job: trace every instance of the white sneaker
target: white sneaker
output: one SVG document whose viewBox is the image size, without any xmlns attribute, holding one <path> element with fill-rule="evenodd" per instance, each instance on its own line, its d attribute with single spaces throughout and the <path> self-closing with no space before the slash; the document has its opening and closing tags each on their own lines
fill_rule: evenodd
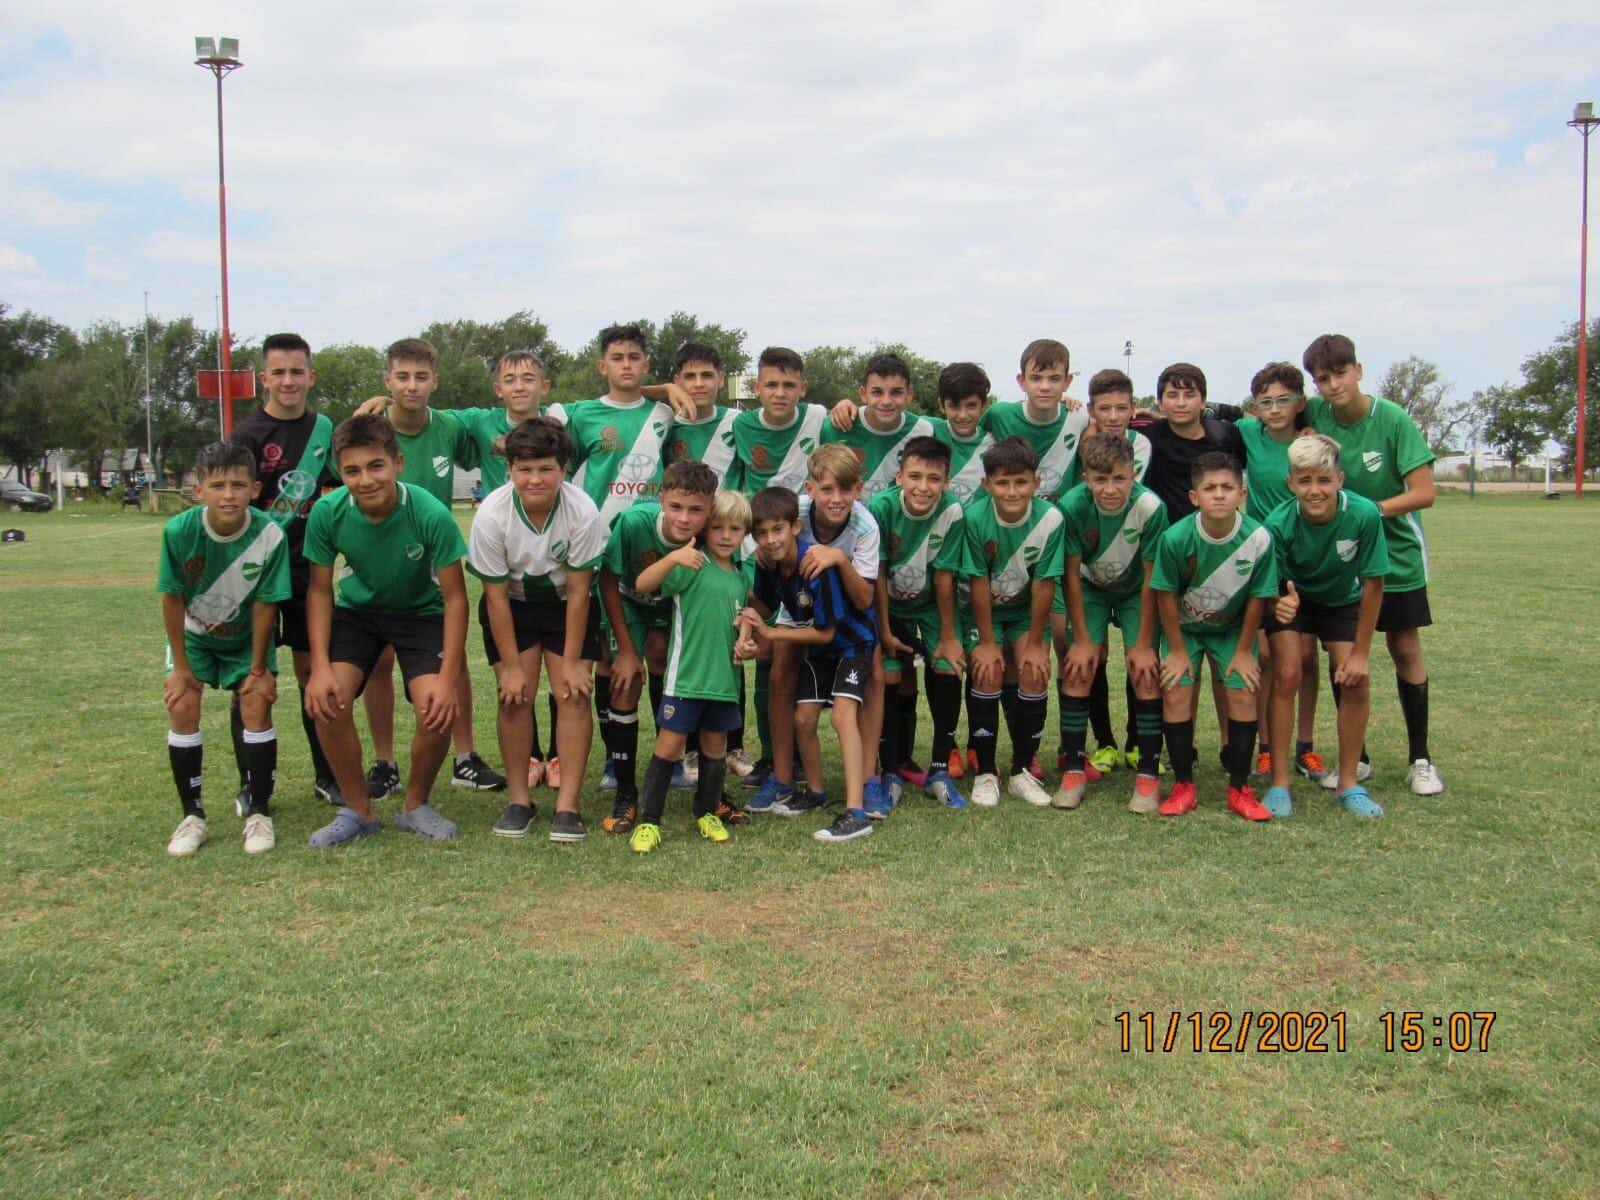
<svg viewBox="0 0 1600 1200">
<path fill-rule="evenodd" d="M 993 808 L 998 805 L 1000 797 L 1000 787 L 998 777 L 993 774 L 983 774 L 976 777 L 971 795 L 971 802 L 977 806 Z"/>
<path fill-rule="evenodd" d="M 1405 779 L 1413 794 L 1420 796 L 1435 795 L 1444 792 L 1444 783 L 1436 767 L 1428 759 L 1417 759 L 1411 766 Z"/>
<path fill-rule="evenodd" d="M 1318 781 L 1324 789 L 1337 792 L 1338 786 L 1339 774 L 1336 761 Z M 1358 761 L 1356 772 L 1356 783 L 1366 783 L 1372 776 L 1373 772 L 1371 764 L 1365 761 Z M 1438 789 L 1442 790 L 1442 782 Z"/>
<path fill-rule="evenodd" d="M 686 753 L 682 763 L 684 775 L 693 783 L 697 783 L 699 774 L 699 752 L 692 750 Z"/>
<path fill-rule="evenodd" d="M 755 765 L 744 749 L 740 748 L 727 753 L 726 760 L 728 772 L 741 779 L 748 777 L 754 770 Z"/>
<path fill-rule="evenodd" d="M 1027 770 L 1015 774 L 1008 780 L 1007 791 L 1012 795 L 1022 799 L 1032 806 L 1047 807 L 1051 804 L 1051 794 Z"/>
<path fill-rule="evenodd" d="M 190 815 L 185 817 L 175 829 L 170 837 L 166 847 L 167 853 L 172 856 L 192 856 L 207 840 L 207 822 L 202 818 Z"/>
<path fill-rule="evenodd" d="M 245 821 L 243 833 L 244 853 L 252 855 L 272 850 L 275 846 L 275 832 L 270 816 L 258 813 L 252 815 Z"/>
</svg>

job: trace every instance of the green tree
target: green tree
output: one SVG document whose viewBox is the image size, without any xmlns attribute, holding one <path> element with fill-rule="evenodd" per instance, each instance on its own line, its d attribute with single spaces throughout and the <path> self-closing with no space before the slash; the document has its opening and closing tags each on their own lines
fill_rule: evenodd
<svg viewBox="0 0 1600 1200">
<path fill-rule="evenodd" d="M 1529 402 L 1522 388 L 1505 385 L 1486 389 L 1482 394 L 1482 435 L 1487 444 L 1497 450 L 1509 460 L 1513 470 L 1542 450 L 1548 441 L 1547 413 Z"/>
<path fill-rule="evenodd" d="M 440 383 L 431 404 L 436 408 L 491 407 L 498 403 L 492 391 L 494 366 L 502 354 L 516 350 L 531 350 L 539 355 L 553 375 L 564 365 L 565 352 L 551 340 L 547 324 L 527 310 L 521 310 L 497 322 L 486 323 L 468 319 L 431 323 L 420 335 L 434 345 L 438 353 Z"/>
<path fill-rule="evenodd" d="M 114 321 L 101 321 L 83 331 L 81 356 L 82 376 L 76 391 L 65 394 L 56 408 L 56 432 L 62 444 L 86 470 L 91 487 L 99 488 L 108 462 L 119 465 L 122 451 L 143 441 L 143 357 L 134 353 L 136 330 Z M 137 424 L 139 435 L 135 440 L 133 432 Z"/>
<path fill-rule="evenodd" d="M 77 353 L 77 336 L 65 326 L 27 310 L 15 313 L 0 301 L 0 457 L 14 464 L 22 481 L 31 486 L 35 465 L 54 446 L 53 397 L 62 379 L 62 371 L 50 369 L 51 360 L 59 356 L 63 362 Z"/>
<path fill-rule="evenodd" d="M 879 353 L 895 353 L 905 361 L 910 371 L 914 393 L 912 411 L 930 415 L 939 415 L 937 381 L 944 364 L 917 354 L 902 343 L 876 344 L 870 349 L 836 346 L 817 347 L 805 353 L 808 401 L 831 406 L 842 398 L 857 399 L 863 379 L 863 371 L 872 356 Z"/>
<path fill-rule="evenodd" d="M 316 411 L 326 414 L 336 425 L 349 417 L 360 403 L 373 396 L 384 394 L 383 377 L 385 362 L 384 353 L 377 348 L 351 343 L 339 343 L 314 350 L 313 363 L 317 378 L 310 395 L 310 404 Z"/>
<path fill-rule="evenodd" d="M 1470 407 L 1451 399 L 1453 384 L 1443 379 L 1440 366 L 1415 355 L 1388 367 L 1377 386 L 1376 393 L 1403 407 L 1416 424 L 1424 439 L 1436 453 L 1455 448 L 1460 436 L 1470 428 Z"/>
<path fill-rule="evenodd" d="M 1563 449 L 1563 469 L 1575 469 L 1578 322 L 1571 322 L 1550 346 L 1526 358 L 1521 365 L 1522 383 L 1488 389 L 1485 395 L 1485 439 L 1517 463 L 1543 449 L 1545 441 L 1556 441 Z M 1600 317 L 1588 327 L 1586 391 L 1590 408 L 1600 388 Z M 1600 447 L 1600 423 L 1591 417 L 1586 421 L 1585 454 L 1587 468 L 1596 465 Z"/>
</svg>

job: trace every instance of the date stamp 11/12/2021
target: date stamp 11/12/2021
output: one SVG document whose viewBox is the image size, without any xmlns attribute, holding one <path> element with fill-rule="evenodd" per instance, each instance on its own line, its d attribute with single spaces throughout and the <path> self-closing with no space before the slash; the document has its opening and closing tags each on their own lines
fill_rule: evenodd
<svg viewBox="0 0 1600 1200">
<path fill-rule="evenodd" d="M 1120 1053 L 1196 1053 L 1323 1054 L 1348 1052 L 1351 1034 L 1362 1036 L 1344 1011 L 1295 1010 L 1159 1012 L 1127 1010 L 1116 1014 L 1113 1023 Z M 1446 1050 L 1453 1053 L 1487 1053 L 1496 1011 L 1454 1011 L 1437 1015 L 1411 1010 L 1389 1010 L 1377 1015 L 1372 1044 L 1386 1053 L 1417 1053 L 1429 1050 Z"/>
</svg>

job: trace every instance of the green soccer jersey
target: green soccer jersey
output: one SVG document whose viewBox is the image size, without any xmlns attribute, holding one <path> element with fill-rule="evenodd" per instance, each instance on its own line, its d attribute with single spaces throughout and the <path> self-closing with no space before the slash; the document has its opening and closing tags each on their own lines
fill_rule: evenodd
<svg viewBox="0 0 1600 1200">
<path fill-rule="evenodd" d="M 1263 521 L 1292 496 L 1287 483 L 1289 442 L 1280 442 L 1273 437 L 1256 417 L 1247 417 L 1239 420 L 1235 426 L 1242 438 L 1246 450 L 1247 514 L 1259 521 Z"/>
<path fill-rule="evenodd" d="M 1177 521 L 1159 540 L 1151 583 L 1154 591 L 1176 593 L 1182 630 L 1200 633 L 1217 633 L 1237 628 L 1246 605 L 1251 598 L 1276 598 L 1278 582 L 1270 533 L 1265 526 L 1243 513 L 1238 512 L 1232 533 L 1221 539 L 1212 538 L 1200 524 L 1201 514 L 1197 511 Z"/>
<path fill-rule="evenodd" d="M 182 597 L 185 605 L 185 634 L 208 648 L 224 651 L 250 647 L 252 639 L 252 606 L 256 603 L 280 602 L 290 597 L 288 538 L 282 526 L 260 509 L 249 508 L 247 520 L 235 534 L 223 538 L 212 531 L 204 506 L 198 506 L 180 513 L 163 527 L 157 591 Z"/>
<path fill-rule="evenodd" d="M 902 412 L 895 428 L 888 431 L 881 431 L 869 426 L 863 411 L 847 431 L 839 431 L 829 419 L 822 427 L 822 444 L 843 444 L 855 451 L 861 463 L 862 477 L 862 501 L 868 502 L 894 485 L 902 447 L 911 438 L 937 435 L 944 422 L 938 419 Z"/>
<path fill-rule="evenodd" d="M 1135 483 L 1121 510 L 1111 514 L 1101 510 L 1086 484 L 1078 484 L 1059 503 L 1063 516 L 1063 557 L 1081 556 L 1080 577 L 1084 584 L 1113 599 L 1138 595 L 1143 585 L 1143 563 L 1154 561 L 1158 542 L 1168 526 L 1165 508 L 1157 494 Z"/>
<path fill-rule="evenodd" d="M 664 685 L 665 696 L 737 703 L 741 670 L 733 663 L 733 648 L 738 632 L 733 622 L 746 603 L 750 585 L 745 570 L 722 568 L 707 554 L 698 571 L 675 565 L 660 589 L 672 605 L 672 620 Z"/>
<path fill-rule="evenodd" d="M 1056 506 L 1035 496 L 1028 513 L 1014 525 L 1001 521 L 987 492 L 965 510 L 967 562 L 963 571 L 970 576 L 987 576 L 990 582 L 993 618 L 1028 615 L 1031 607 L 1031 584 L 1037 580 L 1060 579 L 1063 569 L 1062 544 L 1062 514 Z"/>
<path fill-rule="evenodd" d="M 1090 422 L 1084 408 L 1068 411 L 1064 404 L 1052 420 L 1041 423 L 1028 416 L 1026 402 L 1013 401 L 993 403 L 980 418 L 980 428 L 999 441 L 1012 436 L 1020 436 L 1034 449 L 1040 459 L 1037 498 L 1052 503 L 1075 483 L 1078 442 Z"/>
<path fill-rule="evenodd" d="M 644 400 L 622 405 L 603 396 L 565 407 L 565 420 L 574 445 L 574 456 L 568 467 L 571 481 L 589 495 L 599 510 L 603 525 L 608 531 L 618 516 L 638 501 L 653 497 L 658 491 L 662 471 L 663 452 L 673 428 L 673 413 L 667 403 Z"/>
<path fill-rule="evenodd" d="M 807 476 L 807 460 L 821 442 L 823 428 L 827 422 L 827 410 L 821 406 L 801 404 L 791 422 L 779 428 L 769 427 L 760 408 L 739 412 L 734 422 L 735 453 L 741 489 L 748 497 L 769 486 L 780 486 L 799 493 Z"/>
<path fill-rule="evenodd" d="M 478 452 L 468 428 L 455 411 L 430 409 L 428 423 L 417 434 L 405 434 L 396 428 L 395 433 L 403 458 L 399 480 L 421 488 L 448 508 L 453 498 L 454 475 L 456 468 L 471 469 L 479 465 Z"/>
<path fill-rule="evenodd" d="M 1278 579 L 1284 582 L 1292 581 L 1300 595 L 1324 606 L 1345 606 L 1359 601 L 1363 579 L 1388 576 L 1390 567 L 1381 513 L 1373 502 L 1342 488 L 1333 518 L 1322 525 L 1311 524 L 1300 513 L 1298 501 L 1292 497 L 1271 513 L 1264 525 L 1272 535 Z"/>
<path fill-rule="evenodd" d="M 959 438 L 946 423 L 941 422 L 933 434 L 951 449 L 952 454 L 948 490 L 961 504 L 966 505 L 981 492 L 984 475 L 982 456 L 994 443 L 994 437 L 981 429 L 969 439 Z"/>
<path fill-rule="evenodd" d="M 437 571 L 466 557 L 466 545 L 449 509 L 421 487 L 400 482 L 398 502 L 388 515 L 375 523 L 364 514 L 347 488 L 341 487 L 322 498 L 311 511 L 304 551 L 309 562 L 332 568 L 341 554 L 346 567 L 337 577 L 337 606 L 354 610 L 414 616 L 442 615 L 443 603 Z"/>
<path fill-rule="evenodd" d="M 503 407 L 481 407 L 446 411 L 464 426 L 473 445 L 474 458 L 480 473 L 480 485 L 485 495 L 508 482 L 508 467 L 504 456 L 503 437 L 520 422 L 513 421 Z"/>
<path fill-rule="evenodd" d="M 1313 428 L 1339 442 L 1346 489 L 1377 503 L 1405 492 L 1404 475 L 1436 459 L 1410 417 L 1401 407 L 1381 397 L 1371 396 L 1369 412 L 1360 420 L 1346 425 L 1336 417 L 1330 405 L 1319 397 L 1307 397 L 1307 416 Z M 1426 544 L 1419 513 L 1414 512 L 1383 519 L 1391 570 L 1386 580 L 1386 591 L 1397 592 L 1415 591 L 1429 582 Z"/>
<path fill-rule="evenodd" d="M 636 505 L 620 515 L 612 527 L 604 552 L 603 567 L 618 576 L 619 590 L 625 599 L 645 610 L 664 612 L 671 600 L 661 593 L 647 595 L 637 592 L 636 583 L 639 573 L 682 544 L 668 541 L 662 533 L 660 504 L 654 501 Z"/>
<path fill-rule="evenodd" d="M 664 468 L 676 461 L 697 461 L 709 466 L 717 474 L 718 486 L 739 490 L 738 465 L 735 454 L 734 423 L 740 409 L 716 405 L 711 415 L 702 420 L 688 421 L 676 417 L 665 453 Z"/>
<path fill-rule="evenodd" d="M 897 486 L 878 494 L 868 506 L 880 529 L 880 555 L 887 577 L 890 613 L 898 617 L 937 614 L 938 608 L 934 583 L 936 571 L 948 571 L 960 576 L 966 568 L 964 511 L 958 500 L 946 492 L 926 515 L 913 517 L 906 509 L 902 489 Z"/>
</svg>

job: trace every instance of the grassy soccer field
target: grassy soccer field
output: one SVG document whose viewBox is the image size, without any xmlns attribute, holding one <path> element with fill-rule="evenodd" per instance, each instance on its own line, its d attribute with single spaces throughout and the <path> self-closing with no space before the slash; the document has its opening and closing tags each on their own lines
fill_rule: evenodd
<svg viewBox="0 0 1600 1200">
<path fill-rule="evenodd" d="M 1591 735 L 1600 643 L 1589 609 L 1600 590 L 1600 509 L 1566 500 L 1446 496 L 1428 516 L 1438 625 L 1425 636 L 1433 681 L 1434 751 L 1450 790 L 1425 802 L 1402 791 L 1404 738 L 1386 659 L 1375 653 L 1374 794 L 1389 814 L 1373 824 L 1347 818 L 1302 780 L 1293 819 L 1256 828 L 1223 813 L 1211 716 L 1201 716 L 1201 810 L 1180 821 L 1127 813 L 1128 774 L 1092 788 L 1084 811 L 944 811 L 914 799 L 864 842 L 829 848 L 810 838 L 819 822 L 763 817 L 718 848 L 693 835 L 686 795 L 674 794 L 661 850 L 643 859 L 597 830 L 610 799 L 586 793 L 591 839 L 576 848 L 546 842 L 548 792 L 534 836 L 519 844 L 488 833 L 503 800 L 439 786 L 435 803 L 463 827 L 457 843 L 430 846 L 395 830 L 340 852 L 311 853 L 303 842 L 329 811 L 314 801 L 291 685 L 280 702 L 279 849 L 247 861 L 238 843 L 225 708 L 211 692 L 205 720 L 212 841 L 195 859 L 169 860 L 163 843 L 179 815 L 164 751 L 159 608 L 153 589 L 159 520 L 112 513 L 7 517 L 29 540 L 0 547 L 0 720 L 5 750 L 0 812 L 0 1194 L 19 1196 L 1045 1196 L 1594 1196 L 1600 1176 L 1600 918 Z M 1344 1014 L 1320 1039 L 1327 1053 L 1258 1049 L 1262 1012 Z M 489 670 L 470 638 L 481 748 L 496 763 Z M 1421 1012 L 1421 1050 L 1385 1052 L 1381 1013 Z M 1469 1021 L 1471 1050 L 1451 1051 L 1450 1013 L 1495 1013 Z M 1117 1014 L 1128 1012 L 1133 1049 L 1123 1052 Z M 1318 743 L 1333 744 L 1326 703 Z"/>
</svg>

